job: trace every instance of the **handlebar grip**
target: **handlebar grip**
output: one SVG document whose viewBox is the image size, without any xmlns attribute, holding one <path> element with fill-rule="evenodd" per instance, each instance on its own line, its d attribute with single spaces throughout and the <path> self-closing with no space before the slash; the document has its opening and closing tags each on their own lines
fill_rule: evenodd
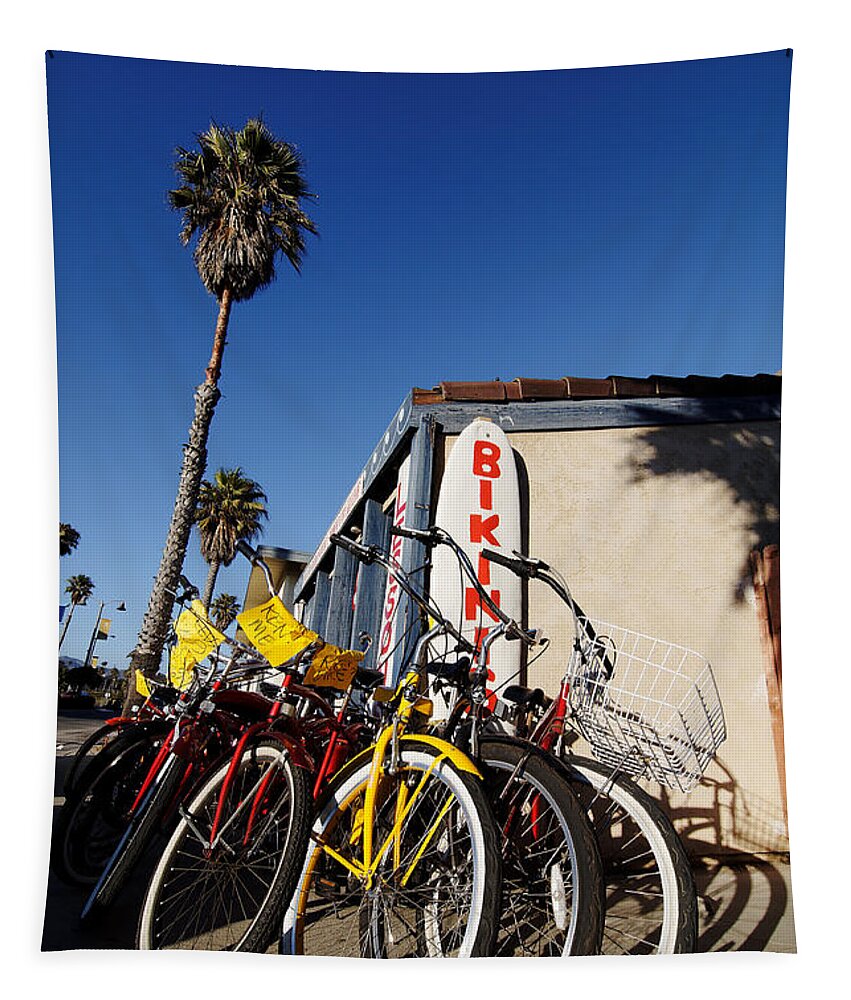
<svg viewBox="0 0 851 1000">
<path fill-rule="evenodd" d="M 391 535 L 403 537 L 419 541 L 425 544 L 432 545 L 436 544 L 436 539 L 434 535 L 433 529 L 419 529 L 411 528 L 400 525 L 391 525 L 390 531 Z"/>
<path fill-rule="evenodd" d="M 481 555 L 487 560 L 504 566 L 519 576 L 531 577 L 530 567 L 524 564 L 522 561 L 488 549 L 483 549 Z"/>
<path fill-rule="evenodd" d="M 347 537 L 339 533 L 333 533 L 328 537 L 331 544 L 344 549 L 357 558 L 367 564 L 374 562 L 374 554 L 370 547 L 364 546 Z"/>
<path fill-rule="evenodd" d="M 198 588 L 193 585 L 185 576 L 181 575 L 179 578 L 180 585 L 183 587 L 184 591 L 182 598 L 178 597 L 178 600 L 200 596 Z"/>
<path fill-rule="evenodd" d="M 246 540 L 239 540 L 236 545 L 236 550 L 246 558 L 250 562 L 253 564 L 257 558 L 257 552 Z"/>
</svg>

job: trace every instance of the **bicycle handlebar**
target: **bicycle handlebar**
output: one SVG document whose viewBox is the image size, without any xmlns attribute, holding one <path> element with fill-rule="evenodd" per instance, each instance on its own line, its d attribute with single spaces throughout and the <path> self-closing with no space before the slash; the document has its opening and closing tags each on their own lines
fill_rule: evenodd
<svg viewBox="0 0 851 1000">
<path fill-rule="evenodd" d="M 578 641 L 580 629 L 591 643 L 597 641 L 597 633 L 585 614 L 575 600 L 564 582 L 554 576 L 550 566 L 541 560 L 523 556 L 515 551 L 514 558 L 484 548 L 481 553 L 487 560 L 504 566 L 519 576 L 529 579 L 539 579 L 549 586 L 569 608 L 574 620 L 575 633 Z M 614 671 L 614 663 L 608 653 L 603 653 L 601 657 L 607 677 L 611 678 Z"/>
<path fill-rule="evenodd" d="M 428 546 L 434 546 L 441 540 L 436 527 L 425 529 L 417 529 L 399 525 L 391 525 L 390 531 L 391 535 L 399 536 L 419 541 Z"/>
<path fill-rule="evenodd" d="M 374 561 L 379 551 L 373 546 L 365 546 L 339 533 L 332 533 L 329 537 L 329 541 L 334 545 L 343 549 L 348 552 L 367 565 L 371 565 Z"/>
<path fill-rule="evenodd" d="M 174 592 L 175 602 L 183 606 L 186 601 L 195 599 L 200 597 L 200 591 L 183 575 L 179 575 L 179 583 L 183 590 L 182 594 Z"/>
<path fill-rule="evenodd" d="M 257 558 L 257 552 L 246 540 L 239 540 L 236 544 L 236 550 L 246 558 L 250 562 L 254 564 Z"/>
<path fill-rule="evenodd" d="M 491 598 L 478 579 L 467 555 L 447 532 L 437 526 L 426 529 L 418 529 L 395 525 L 390 528 L 392 534 L 420 541 L 431 547 L 440 544 L 446 544 L 454 551 L 465 573 L 478 592 L 483 602 L 503 624 L 506 638 L 520 640 L 531 646 L 541 641 L 539 630 L 525 630 L 510 618 Z M 393 573 L 404 590 L 436 621 L 443 625 L 447 632 L 466 649 L 474 648 L 443 617 L 425 595 L 416 591 L 407 579 L 407 574 L 376 546 L 365 546 L 339 533 L 334 533 L 328 538 L 331 543 L 344 549 L 366 564 L 371 564 L 377 560 Z"/>
<path fill-rule="evenodd" d="M 541 560 L 523 556 L 515 551 L 512 557 L 487 549 L 482 549 L 482 556 L 489 561 L 505 566 L 517 575 L 530 579 L 538 577 L 541 572 L 546 572 L 551 568 Z"/>
</svg>

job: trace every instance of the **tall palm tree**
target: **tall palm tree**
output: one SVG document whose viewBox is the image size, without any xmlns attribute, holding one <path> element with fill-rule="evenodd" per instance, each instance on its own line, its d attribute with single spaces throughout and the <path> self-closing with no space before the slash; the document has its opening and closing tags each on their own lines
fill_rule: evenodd
<svg viewBox="0 0 851 1000">
<path fill-rule="evenodd" d="M 235 557 L 237 543 L 241 540 L 252 541 L 262 530 L 261 520 L 268 516 L 264 502 L 268 497 L 256 482 L 242 475 L 242 470 L 238 467 L 230 470 L 219 468 L 212 481 L 204 480 L 201 485 L 195 519 L 199 530 L 202 556 L 210 566 L 202 598 L 205 609 L 209 611 L 217 575 L 221 565 L 229 566 Z"/>
<path fill-rule="evenodd" d="M 177 148 L 175 168 L 182 185 L 168 193 L 171 206 L 182 214 L 181 242 L 187 246 L 195 239 L 194 262 L 205 288 L 216 298 L 218 309 L 212 351 L 203 382 L 195 390 L 195 411 L 184 453 L 176 501 L 161 561 L 130 664 L 129 677 L 137 668 L 150 675 L 157 671 L 168 631 L 173 599 L 186 552 L 206 462 L 209 428 L 220 393 L 218 386 L 232 303 L 246 301 L 275 278 L 275 261 L 279 252 L 298 272 L 305 249 L 305 234 L 317 232 L 301 203 L 312 197 L 307 191 L 299 155 L 293 147 L 273 136 L 260 119 L 251 119 L 239 130 L 213 125 L 197 137 L 199 149 Z M 133 684 L 128 684 L 128 707 L 135 699 Z"/>
<path fill-rule="evenodd" d="M 235 619 L 240 610 L 240 606 L 235 596 L 224 593 L 220 593 L 211 604 L 210 608 L 213 624 L 221 631 L 225 631 Z"/>
<path fill-rule="evenodd" d="M 94 590 L 94 584 L 90 577 L 84 574 L 76 574 L 68 579 L 65 591 L 70 597 L 70 605 L 58 646 L 60 650 L 66 634 L 75 608 L 79 605 L 85 605 Z"/>
<path fill-rule="evenodd" d="M 65 556 L 70 554 L 72 550 L 76 548 L 79 542 L 80 536 L 79 532 L 75 530 L 71 524 L 59 522 L 59 535 L 60 557 Z"/>
</svg>

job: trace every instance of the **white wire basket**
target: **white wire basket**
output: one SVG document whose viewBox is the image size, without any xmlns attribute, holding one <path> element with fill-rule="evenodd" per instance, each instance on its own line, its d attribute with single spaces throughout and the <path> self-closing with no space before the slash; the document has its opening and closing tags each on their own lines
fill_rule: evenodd
<svg viewBox="0 0 851 1000">
<path fill-rule="evenodd" d="M 601 762 L 635 776 L 644 775 L 665 786 L 687 792 L 698 782 L 727 736 L 722 706 L 711 667 L 705 658 L 687 648 L 607 623 L 587 619 L 596 638 L 592 640 L 582 634 L 580 651 L 574 651 L 568 669 L 571 720 Z"/>
</svg>

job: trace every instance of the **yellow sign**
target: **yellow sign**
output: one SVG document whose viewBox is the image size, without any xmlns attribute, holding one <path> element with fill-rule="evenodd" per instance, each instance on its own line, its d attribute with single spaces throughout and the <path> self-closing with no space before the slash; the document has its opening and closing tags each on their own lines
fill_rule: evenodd
<svg viewBox="0 0 851 1000">
<path fill-rule="evenodd" d="M 305 684 L 321 687 L 330 687 L 340 690 L 347 690 L 355 677 L 358 668 L 358 664 L 364 657 L 364 652 L 349 650 L 344 650 L 332 645 L 326 645 L 315 655 L 305 677 Z"/>
<path fill-rule="evenodd" d="M 171 649 L 169 660 L 168 678 L 171 685 L 178 690 L 185 690 L 191 683 L 197 660 L 185 647 L 179 643 Z"/>
<path fill-rule="evenodd" d="M 135 672 L 136 688 L 137 692 L 146 699 L 152 695 L 145 676 L 138 668 Z"/>
<path fill-rule="evenodd" d="M 189 609 L 182 611 L 175 623 L 175 631 L 178 636 L 178 642 L 171 652 L 169 664 L 169 682 L 178 689 L 183 690 L 191 683 L 194 667 L 224 641 L 225 636 L 210 623 L 201 601 L 196 599 L 192 603 Z"/>
<path fill-rule="evenodd" d="M 259 650 L 272 666 L 278 666 L 290 659 L 313 642 L 319 639 L 318 635 L 297 621 L 276 595 L 265 603 L 242 613 L 237 616 L 237 620 L 251 643 Z"/>
<path fill-rule="evenodd" d="M 98 624 L 97 640 L 99 641 L 108 639 L 109 635 L 111 623 L 111 619 L 101 618 Z"/>
</svg>

